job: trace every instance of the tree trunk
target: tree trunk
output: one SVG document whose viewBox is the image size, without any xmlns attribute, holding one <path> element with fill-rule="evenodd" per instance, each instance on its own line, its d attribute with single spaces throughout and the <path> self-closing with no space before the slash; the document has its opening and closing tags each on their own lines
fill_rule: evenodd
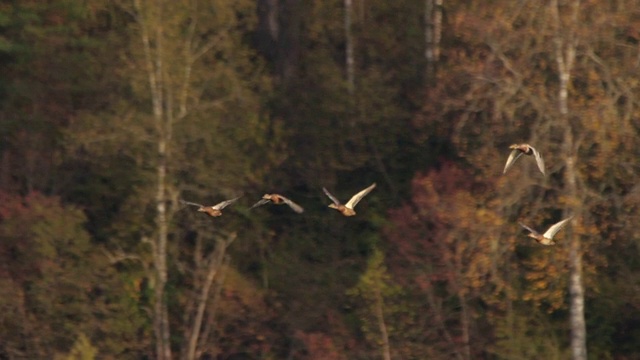
<svg viewBox="0 0 640 360">
<path fill-rule="evenodd" d="M 375 312 L 378 323 L 381 336 L 382 344 L 382 354 L 384 360 L 391 360 L 390 347 L 388 333 L 387 328 L 384 317 L 384 310 L 383 312 L 384 303 L 380 288 L 377 285 L 374 290 L 375 302 Z"/>
<path fill-rule="evenodd" d="M 205 280 L 200 292 L 197 302 L 197 309 L 195 317 L 192 324 L 188 343 L 186 359 L 191 360 L 196 359 L 196 352 L 206 308 L 208 303 L 210 291 L 215 278 L 219 270 L 223 265 L 223 260 L 225 256 L 227 248 L 235 238 L 237 234 L 231 233 L 226 240 L 218 239 L 216 248 L 208 262 L 206 271 Z"/>
<path fill-rule="evenodd" d="M 279 6 L 280 0 L 257 0 L 257 7 L 258 23 L 256 29 L 256 46 L 265 57 L 271 61 L 275 61 L 277 54 L 276 44 L 280 41 L 280 12 L 282 11 Z"/>
<path fill-rule="evenodd" d="M 199 338 L 195 357 L 200 358 L 205 351 L 211 354 L 211 358 L 216 358 L 217 354 L 217 349 L 212 344 L 216 339 L 210 339 L 211 334 L 214 332 L 215 326 L 215 319 L 216 311 L 220 302 L 220 298 L 227 271 L 229 267 L 230 260 L 229 256 L 225 256 L 222 263 L 219 271 L 216 276 L 212 293 L 212 298 L 207 314 L 207 319 L 204 323 L 200 338 Z"/>
<path fill-rule="evenodd" d="M 469 319 L 468 308 L 464 294 L 459 290 L 458 295 L 461 307 L 460 320 L 462 332 L 463 349 L 464 357 L 465 359 L 469 360 L 471 359 L 470 334 L 470 323 Z"/>
<path fill-rule="evenodd" d="M 580 0 L 573 0 L 571 4 L 570 23 L 564 29 L 561 23 L 559 6 L 557 0 L 553 0 L 551 4 L 551 12 L 553 17 L 555 30 L 555 53 L 559 76 L 558 107 L 561 119 L 564 123 L 564 147 L 563 152 L 566 156 L 566 163 L 564 184 L 565 192 L 572 204 L 579 204 L 577 184 L 577 171 L 575 167 L 575 162 L 577 151 L 573 135 L 573 131 L 570 121 L 568 107 L 568 89 L 571 78 L 571 71 L 576 55 L 577 41 L 575 27 L 578 23 Z M 581 246 L 578 237 L 571 232 L 567 232 L 570 236 L 568 243 L 569 249 L 569 268 L 570 274 L 569 281 L 571 342 L 572 358 L 576 360 L 587 360 L 586 337 L 586 328 L 584 316 L 584 290 L 582 280 L 582 265 Z M 570 222 L 575 226 L 577 221 L 575 218 Z M 570 213 L 575 214 L 577 209 Z"/>
<path fill-rule="evenodd" d="M 276 47 L 276 71 L 282 81 L 286 84 L 292 79 L 295 79 L 298 71 L 301 45 L 302 11 L 301 12 L 302 1 L 296 0 L 281 0 L 278 7 L 279 32 Z"/>
<path fill-rule="evenodd" d="M 426 79 L 429 83 L 435 78 L 436 70 L 436 65 L 439 59 L 441 34 L 442 30 L 442 12 L 443 0 L 425 0 L 425 11 L 424 15 L 425 29 L 425 41 Z"/>
<path fill-rule="evenodd" d="M 586 327 L 584 315 L 584 289 L 582 279 L 582 257 L 580 239 L 570 230 L 571 237 L 569 243 L 569 266 L 570 276 L 569 280 L 570 310 L 571 340 L 572 358 L 575 360 L 587 360 L 586 335 Z M 572 156 L 567 159 L 566 179 L 569 183 L 568 187 L 571 198 L 575 199 L 576 189 L 575 178 L 576 180 L 575 157 Z M 576 217 L 571 222 L 574 229 L 576 224 Z"/>
<path fill-rule="evenodd" d="M 152 244 L 155 282 L 153 315 L 154 331 L 156 342 L 156 355 L 158 359 L 172 359 L 170 343 L 170 330 L 165 288 L 167 281 L 167 254 L 166 250 L 168 235 L 166 176 L 167 176 L 167 148 L 170 136 L 170 123 L 165 122 L 165 113 L 163 108 L 164 94 L 162 86 L 163 74 L 162 42 L 163 30 L 161 26 L 160 15 L 155 20 L 154 26 L 150 29 L 149 19 L 146 18 L 146 11 L 142 8 L 140 0 L 134 0 L 134 6 L 138 16 L 138 20 L 151 96 L 154 122 L 157 137 L 156 192 L 155 200 L 156 204 L 156 236 L 151 240 Z M 152 49 L 150 36 L 154 36 L 154 48 Z M 157 7 L 156 11 L 161 12 L 161 6 Z"/>
<path fill-rule="evenodd" d="M 433 292 L 433 288 L 431 285 L 426 291 L 426 295 L 429 305 L 433 311 L 434 316 L 433 317 L 435 321 L 437 327 L 446 341 L 447 347 L 450 348 L 456 360 L 463 360 L 464 358 L 455 342 L 455 341 L 448 329 L 443 312 L 441 303 L 437 303 L 435 296 Z"/>
<path fill-rule="evenodd" d="M 351 29 L 352 25 L 352 0 L 344 0 L 345 12 L 344 18 L 345 28 L 346 55 L 346 68 L 347 82 L 349 94 L 353 95 L 354 89 L 354 50 L 353 37 Z"/>
<path fill-rule="evenodd" d="M 158 164 L 157 173 L 157 179 L 158 183 L 156 196 L 157 210 L 156 221 L 158 232 L 156 240 L 154 259 L 154 266 L 156 278 L 155 293 L 154 319 L 158 354 L 158 359 L 171 359 L 170 337 L 170 333 L 168 317 L 168 310 L 166 302 L 165 286 L 167 282 L 166 249 L 168 231 L 166 213 L 166 194 L 165 190 L 166 172 L 166 164 L 162 162 Z M 161 140 L 159 149 L 163 148 L 164 142 Z"/>
</svg>

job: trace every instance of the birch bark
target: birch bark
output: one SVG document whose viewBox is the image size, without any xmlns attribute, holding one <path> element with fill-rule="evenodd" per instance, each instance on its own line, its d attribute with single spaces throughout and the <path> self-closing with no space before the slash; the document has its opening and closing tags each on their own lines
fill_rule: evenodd
<svg viewBox="0 0 640 360">
<path fill-rule="evenodd" d="M 561 21 L 558 0 L 552 0 L 551 9 L 555 33 L 554 46 L 559 79 L 558 98 L 558 110 L 564 126 L 564 147 L 563 152 L 566 156 L 565 181 L 565 193 L 574 205 L 579 202 L 577 185 L 577 170 L 575 164 L 577 150 L 569 117 L 568 96 L 568 90 L 571 79 L 571 71 L 575 60 L 578 41 L 575 32 L 575 25 L 577 24 L 580 5 L 580 0 L 573 0 L 570 4 L 569 23 L 564 26 Z M 582 251 L 578 236 L 569 232 L 570 237 L 568 242 L 569 250 L 569 283 L 571 342 L 572 360 L 587 360 L 586 337 L 586 328 L 584 314 L 584 291 L 582 275 Z M 572 225 L 576 225 L 576 217 L 573 218 Z M 570 212 L 575 215 L 575 210 Z"/>
</svg>

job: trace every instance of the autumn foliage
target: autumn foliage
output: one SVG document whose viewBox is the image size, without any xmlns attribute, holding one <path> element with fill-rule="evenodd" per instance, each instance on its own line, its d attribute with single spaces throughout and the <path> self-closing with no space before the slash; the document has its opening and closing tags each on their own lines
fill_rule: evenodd
<svg viewBox="0 0 640 360">
<path fill-rule="evenodd" d="M 3 1 L 0 11 L 0 359 L 458 359 L 575 359 L 582 319 L 589 359 L 639 359 L 637 328 L 640 318 L 639 276 L 640 216 L 640 95 L 639 67 L 640 21 L 638 1 L 414 1 L 172 0 Z M 345 199 L 374 181 L 378 186 L 356 207 L 357 216 L 346 218 L 328 208 L 323 186 Z M 513 143 L 532 143 L 545 159 L 546 175 L 541 174 L 531 156 L 523 156 L 503 175 L 504 164 Z M 542 246 L 527 236 L 519 221 L 539 231 L 571 215 L 573 220 L 555 237 L 555 246 Z M 301 215 L 279 206 L 249 209 L 264 193 L 282 193 L 306 209 Z M 239 200 L 213 220 L 180 200 L 211 205 L 237 196 Z"/>
</svg>

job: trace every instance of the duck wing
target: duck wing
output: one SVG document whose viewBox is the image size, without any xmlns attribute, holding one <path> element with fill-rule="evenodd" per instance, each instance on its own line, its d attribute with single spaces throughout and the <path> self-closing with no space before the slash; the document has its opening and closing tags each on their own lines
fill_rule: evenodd
<svg viewBox="0 0 640 360">
<path fill-rule="evenodd" d="M 261 206 L 270 202 L 272 201 L 269 199 L 264 199 L 264 198 L 256 202 L 252 207 L 251 205 L 250 209 Z"/>
<path fill-rule="evenodd" d="M 282 201 L 285 203 L 293 210 L 297 213 L 301 213 L 305 211 L 304 210 L 302 207 L 291 200 L 281 195 L 278 196 L 282 199 Z"/>
<path fill-rule="evenodd" d="M 538 167 L 542 174 L 546 176 L 545 168 L 545 164 L 543 159 L 541 155 L 535 148 L 530 146 L 530 148 L 532 151 L 536 161 Z"/>
<path fill-rule="evenodd" d="M 554 239 L 553 238 L 557 232 L 561 230 L 573 217 L 569 217 L 551 226 L 543 235 L 545 237 L 550 239 Z"/>
<path fill-rule="evenodd" d="M 508 158 L 503 171 L 504 175 L 513 165 L 524 153 L 520 150 L 519 149 L 516 149 L 512 150 Z"/>
<path fill-rule="evenodd" d="M 205 207 L 201 204 L 196 203 L 183 200 L 179 200 L 180 203 L 187 205 L 201 207 Z"/>
<path fill-rule="evenodd" d="M 326 196 L 330 198 L 332 202 L 336 205 L 340 205 L 341 204 L 339 200 L 332 195 L 327 189 L 323 187 L 323 191 L 326 195 Z"/>
<path fill-rule="evenodd" d="M 241 197 L 237 197 L 232 199 L 223 201 L 211 207 L 216 210 L 221 210 L 223 209 L 232 203 L 238 200 Z"/>
<path fill-rule="evenodd" d="M 535 230 L 529 227 L 521 222 L 519 222 L 520 227 L 521 226 L 533 234 L 539 235 L 539 233 Z"/>
<path fill-rule="evenodd" d="M 359 203 L 361 199 L 374 189 L 376 187 L 376 183 L 373 183 L 373 184 L 356 194 L 349 200 L 345 206 L 348 208 L 352 209 Z"/>
</svg>

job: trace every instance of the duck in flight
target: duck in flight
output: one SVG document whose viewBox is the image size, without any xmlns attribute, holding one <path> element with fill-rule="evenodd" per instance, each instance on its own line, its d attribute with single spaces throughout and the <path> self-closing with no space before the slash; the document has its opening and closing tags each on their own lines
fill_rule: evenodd
<svg viewBox="0 0 640 360">
<path fill-rule="evenodd" d="M 205 213 L 212 217 L 218 217 L 222 215 L 222 209 L 233 203 L 241 197 L 237 197 L 232 199 L 223 201 L 215 205 L 211 206 L 207 206 L 200 204 L 192 202 L 181 200 L 179 201 L 183 204 L 198 207 L 197 211 Z"/>
<path fill-rule="evenodd" d="M 569 217 L 553 225 L 543 234 L 541 234 L 535 230 L 520 222 L 519 223 L 521 226 L 530 232 L 530 233 L 526 235 L 534 239 L 539 243 L 543 245 L 554 245 L 557 243 L 553 239 L 557 232 L 559 232 L 573 217 Z"/>
<path fill-rule="evenodd" d="M 279 194 L 264 194 L 261 200 L 255 203 L 250 209 L 269 203 L 280 205 L 284 204 L 288 205 L 291 209 L 297 213 L 301 213 L 305 211 L 302 207 L 291 200 Z"/>
<path fill-rule="evenodd" d="M 532 146 L 528 144 L 514 144 L 509 147 L 512 150 L 508 158 L 503 171 L 504 175 L 522 155 L 526 155 L 530 156 L 533 155 L 536 161 L 538 167 L 542 174 L 546 176 L 544 160 L 538 151 Z"/>
<path fill-rule="evenodd" d="M 340 212 L 345 216 L 353 216 L 357 213 L 354 210 L 355 207 L 360 201 L 365 196 L 370 192 L 376 187 L 376 183 L 373 184 L 361 191 L 356 194 L 344 205 L 336 198 L 325 188 L 323 187 L 324 194 L 330 198 L 333 203 L 328 206 Z"/>
</svg>

